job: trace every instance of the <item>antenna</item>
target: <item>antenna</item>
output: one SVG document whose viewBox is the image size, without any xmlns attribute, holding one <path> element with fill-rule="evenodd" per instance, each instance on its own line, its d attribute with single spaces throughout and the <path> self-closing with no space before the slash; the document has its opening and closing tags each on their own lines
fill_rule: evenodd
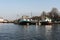
<svg viewBox="0 0 60 40">
<path fill-rule="evenodd" d="M 31 18 L 32 16 L 32 11 L 31 13 Z"/>
</svg>

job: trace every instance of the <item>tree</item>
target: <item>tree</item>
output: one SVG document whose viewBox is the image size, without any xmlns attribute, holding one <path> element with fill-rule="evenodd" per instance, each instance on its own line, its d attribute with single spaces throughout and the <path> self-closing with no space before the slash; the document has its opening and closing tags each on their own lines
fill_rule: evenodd
<svg viewBox="0 0 60 40">
<path fill-rule="evenodd" d="M 51 12 L 49 13 L 50 19 L 51 17 L 53 21 L 57 21 L 58 17 L 59 17 L 58 10 L 57 8 L 52 8 Z"/>
</svg>

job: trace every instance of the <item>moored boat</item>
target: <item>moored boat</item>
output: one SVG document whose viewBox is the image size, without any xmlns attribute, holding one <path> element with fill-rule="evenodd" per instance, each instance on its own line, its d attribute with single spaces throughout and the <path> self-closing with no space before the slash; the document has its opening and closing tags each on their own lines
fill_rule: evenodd
<svg viewBox="0 0 60 40">
<path fill-rule="evenodd" d="M 46 19 L 42 21 L 40 21 L 41 25 L 51 25 L 52 24 L 52 20 L 51 19 L 46 17 Z"/>
<path fill-rule="evenodd" d="M 29 24 L 30 26 L 31 22 L 29 19 L 22 19 L 20 20 L 19 21 L 20 26 L 21 25 L 25 25 Z"/>
</svg>

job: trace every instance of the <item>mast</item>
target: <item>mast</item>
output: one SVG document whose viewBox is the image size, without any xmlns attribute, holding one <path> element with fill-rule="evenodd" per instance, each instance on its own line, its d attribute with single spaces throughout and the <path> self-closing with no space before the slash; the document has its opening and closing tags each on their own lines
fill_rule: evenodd
<svg viewBox="0 0 60 40">
<path fill-rule="evenodd" d="M 31 18 L 32 16 L 32 11 L 31 13 Z"/>
</svg>

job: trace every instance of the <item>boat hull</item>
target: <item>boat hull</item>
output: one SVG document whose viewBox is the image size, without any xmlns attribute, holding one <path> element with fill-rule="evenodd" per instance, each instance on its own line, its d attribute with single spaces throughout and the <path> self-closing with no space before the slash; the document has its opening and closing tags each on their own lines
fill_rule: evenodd
<svg viewBox="0 0 60 40">
<path fill-rule="evenodd" d="M 43 25 L 52 25 L 52 23 L 46 22 L 40 22 L 42 26 Z"/>
<path fill-rule="evenodd" d="M 30 25 L 32 23 L 28 21 L 23 21 L 18 23 L 21 25 Z"/>
</svg>

